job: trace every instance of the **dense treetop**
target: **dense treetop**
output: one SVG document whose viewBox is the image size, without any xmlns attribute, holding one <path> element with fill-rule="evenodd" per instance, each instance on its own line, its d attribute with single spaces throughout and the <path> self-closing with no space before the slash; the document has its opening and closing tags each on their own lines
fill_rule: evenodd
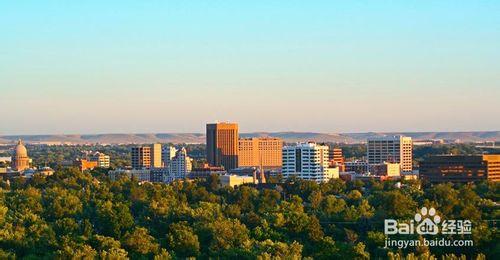
<svg viewBox="0 0 500 260">
<path fill-rule="evenodd" d="M 213 176 L 205 181 L 185 182 L 181 181 L 170 184 L 141 183 L 125 178 L 112 182 L 100 171 L 82 173 L 71 168 L 58 170 L 52 177 L 39 176 L 0 183 L 0 258 L 68 258 L 72 257 L 117 259 L 126 258 L 149 258 L 162 259 L 192 257 L 205 258 L 209 257 L 255 259 L 311 257 L 315 259 L 331 259 L 419 257 L 462 255 L 494 258 L 499 256 L 498 233 L 496 227 L 486 220 L 498 219 L 499 211 L 495 204 L 498 199 L 498 184 L 485 183 L 457 185 L 445 184 L 421 186 L 418 182 L 404 182 L 401 188 L 396 188 L 393 182 L 346 182 L 335 180 L 322 184 L 294 179 L 282 184 L 269 184 L 264 188 L 251 185 L 236 187 L 219 187 L 217 177 Z M 435 207 L 444 219 L 469 219 L 473 221 L 473 232 L 471 237 L 476 245 L 472 248 L 384 248 L 383 222 L 385 218 L 410 219 L 421 206 Z"/>
</svg>

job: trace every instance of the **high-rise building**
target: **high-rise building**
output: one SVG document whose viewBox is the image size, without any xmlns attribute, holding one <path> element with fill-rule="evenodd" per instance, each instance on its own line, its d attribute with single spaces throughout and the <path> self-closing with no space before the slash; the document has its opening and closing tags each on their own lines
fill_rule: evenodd
<svg viewBox="0 0 500 260">
<path fill-rule="evenodd" d="M 278 138 L 248 138 L 246 139 L 239 139 L 239 146 L 238 161 L 239 167 L 259 167 L 261 166 L 265 169 L 274 169 L 282 167 L 282 156 L 283 140 Z"/>
<path fill-rule="evenodd" d="M 401 168 L 401 172 L 406 173 L 411 173 L 413 168 L 412 166 L 413 162 L 412 157 L 413 146 L 411 137 L 397 136 L 385 136 L 383 137 L 369 138 L 367 142 L 367 156 L 369 164 L 378 164 L 386 162 L 391 163 L 399 163 Z"/>
<path fill-rule="evenodd" d="M 324 182 L 330 179 L 339 177 L 339 168 L 329 168 L 329 161 L 328 146 L 315 144 L 316 143 L 299 143 L 293 146 L 284 146 L 282 158 L 283 162 L 282 171 L 284 179 L 294 176 L 304 179 L 319 182 Z"/>
<path fill-rule="evenodd" d="M 238 141 L 239 137 L 238 130 L 238 125 L 235 123 L 216 123 L 212 124 L 207 124 L 206 127 L 207 160 L 211 166 L 224 166 L 227 171 L 238 167 Z"/>
<path fill-rule="evenodd" d="M 156 143 L 151 146 L 151 163 L 150 167 L 154 168 L 158 168 L 162 167 L 162 145 L 158 143 Z"/>
<path fill-rule="evenodd" d="M 330 148 L 329 151 L 329 160 L 339 165 L 344 164 L 344 160 L 343 153 L 341 148 Z"/>
<path fill-rule="evenodd" d="M 175 157 L 177 150 L 174 146 L 170 146 L 163 146 L 162 149 L 162 161 L 163 167 L 168 167 L 168 166 L 173 158 Z"/>
<path fill-rule="evenodd" d="M 420 178 L 432 182 L 471 182 L 485 180 L 496 182 L 496 181 L 500 181 L 500 154 L 490 155 L 447 155 L 431 156 L 420 163 L 419 170 Z"/>
<path fill-rule="evenodd" d="M 172 160 L 168 167 L 169 171 L 169 177 L 173 179 L 182 179 L 188 176 L 192 169 L 192 162 L 190 157 L 188 157 L 186 149 L 184 147 L 177 151 L 177 152 L 175 156 Z M 170 182 L 172 180 L 166 180 L 166 182 Z"/>
<path fill-rule="evenodd" d="M 131 164 L 133 169 L 146 169 L 151 167 L 151 147 L 149 146 L 138 146 L 136 147 L 132 147 L 131 150 Z"/>
</svg>

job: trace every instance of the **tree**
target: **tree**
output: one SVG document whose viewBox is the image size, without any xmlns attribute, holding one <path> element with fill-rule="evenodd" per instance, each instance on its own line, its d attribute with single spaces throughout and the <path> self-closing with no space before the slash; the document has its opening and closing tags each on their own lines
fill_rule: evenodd
<svg viewBox="0 0 500 260">
<path fill-rule="evenodd" d="M 81 212 L 82 208 L 82 204 L 80 200 L 76 195 L 72 194 L 66 189 L 58 187 L 46 189 L 44 196 L 44 203 L 46 210 L 45 212 L 48 217 L 53 219 L 57 219 L 65 217 L 71 217 Z"/>
<path fill-rule="evenodd" d="M 121 243 L 111 237 L 96 235 L 93 239 L 92 243 L 94 248 L 98 251 L 100 258 L 107 259 L 122 259 L 127 258 L 128 252 L 122 248 L 121 247 Z"/>
<path fill-rule="evenodd" d="M 199 255 L 200 251 L 200 244 L 198 240 L 198 236 L 194 233 L 193 229 L 189 226 L 188 222 L 183 221 L 170 225 L 168 234 L 167 235 L 167 244 L 169 248 L 175 252 L 176 256 L 183 257 L 195 257 Z"/>
<path fill-rule="evenodd" d="M 411 218 L 415 213 L 417 209 L 417 204 L 412 198 L 398 190 L 393 190 L 385 192 L 376 192 L 369 202 L 376 208 L 379 219 L 392 218 Z"/>
<path fill-rule="evenodd" d="M 134 231 L 125 235 L 124 240 L 124 246 L 134 255 L 152 256 L 159 251 L 159 246 L 154 237 L 150 236 L 148 230 L 142 227 L 136 227 Z"/>
<path fill-rule="evenodd" d="M 99 230 L 105 235 L 117 238 L 121 238 L 122 234 L 127 231 L 132 227 L 134 223 L 134 219 L 130 212 L 129 208 L 124 204 L 120 202 L 114 203 L 110 201 L 98 201 L 97 206 L 96 213 L 97 217 L 94 221 L 94 226 Z"/>
<path fill-rule="evenodd" d="M 227 250 L 234 248 L 244 249 L 248 247 L 250 240 L 249 236 L 249 232 L 245 225 L 241 224 L 238 220 L 232 219 L 225 219 L 221 218 L 214 222 L 210 223 L 205 227 L 199 227 L 199 232 L 204 232 L 208 235 L 205 235 L 202 244 L 208 244 L 209 253 L 214 256 L 223 254 Z"/>
<path fill-rule="evenodd" d="M 294 241 L 290 244 L 285 243 L 281 242 L 275 242 L 269 239 L 264 241 L 258 241 L 254 243 L 254 247 L 253 252 L 257 255 L 257 259 L 301 259 L 303 246 L 299 242 Z"/>
</svg>

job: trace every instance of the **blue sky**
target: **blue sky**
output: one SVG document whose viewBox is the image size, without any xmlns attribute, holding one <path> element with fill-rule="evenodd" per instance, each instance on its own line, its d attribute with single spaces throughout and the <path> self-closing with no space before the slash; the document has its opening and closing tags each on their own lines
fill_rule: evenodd
<svg viewBox="0 0 500 260">
<path fill-rule="evenodd" d="M 218 120 L 239 122 L 241 131 L 304 131 L 327 132 L 500 130 L 500 1 L 199 1 L 109 1 L 0 1 L 0 101 L 3 121 L 0 125 L 0 134 L 39 134 L 189 132 L 204 132 L 204 123 Z"/>
</svg>

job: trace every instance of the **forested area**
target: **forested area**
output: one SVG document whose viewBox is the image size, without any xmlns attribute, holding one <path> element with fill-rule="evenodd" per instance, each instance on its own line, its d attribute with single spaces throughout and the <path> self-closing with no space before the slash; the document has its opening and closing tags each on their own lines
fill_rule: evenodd
<svg viewBox="0 0 500 260">
<path fill-rule="evenodd" d="M 431 256 L 462 256 L 499 259 L 498 235 L 495 223 L 487 220 L 498 219 L 499 210 L 495 205 L 499 195 L 497 183 L 422 185 L 417 182 L 406 182 L 399 188 L 392 182 L 344 182 L 336 179 L 324 184 L 298 180 L 289 180 L 283 184 L 267 184 L 266 188 L 249 185 L 235 188 L 219 186 L 218 178 L 214 176 L 205 181 L 186 182 L 181 181 L 170 184 L 142 183 L 125 178 L 112 182 L 101 173 L 83 173 L 70 168 L 59 170 L 52 176 L 1 182 L 0 199 L 0 259 L 29 258 L 88 258 L 121 259 L 126 258 L 163 259 L 193 257 L 202 258 L 214 257 L 218 258 L 265 259 L 277 258 L 294 259 L 305 257 L 317 259 L 351 259 L 415 257 L 427 259 Z M 473 223 L 472 236 L 474 248 L 423 247 L 402 249 L 384 247 L 383 223 L 385 218 L 411 219 L 421 206 L 435 207 L 443 219 L 470 219 Z M 422 239 L 417 235 L 406 235 L 414 239 Z"/>
</svg>

